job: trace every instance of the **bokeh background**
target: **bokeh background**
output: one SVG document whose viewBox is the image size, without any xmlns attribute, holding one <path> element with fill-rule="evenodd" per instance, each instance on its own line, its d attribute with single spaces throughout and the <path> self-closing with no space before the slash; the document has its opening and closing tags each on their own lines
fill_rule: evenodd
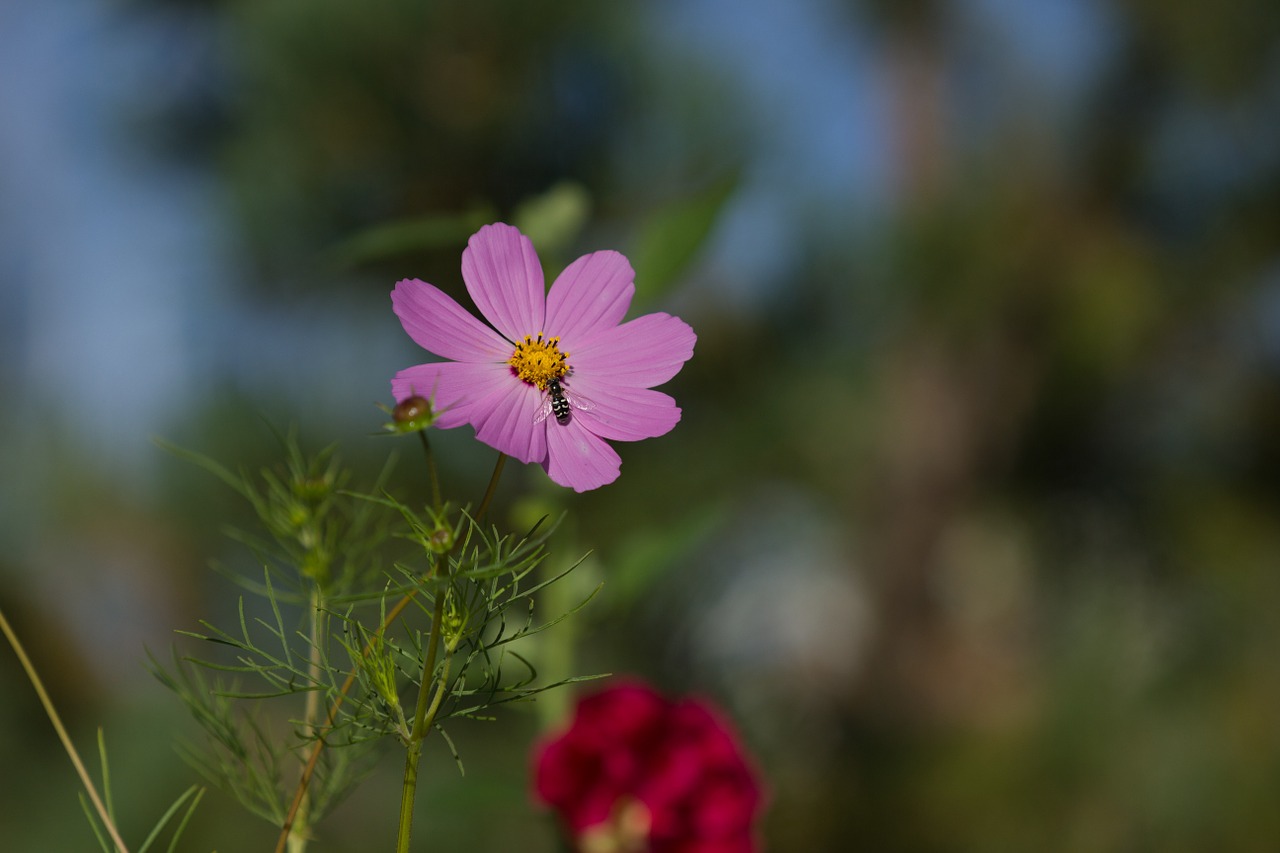
<svg viewBox="0 0 1280 853">
<path fill-rule="evenodd" d="M 105 726 L 121 822 L 135 840 L 194 775 L 170 746 L 188 727 L 184 709 L 146 672 L 146 649 L 166 655 L 176 629 L 227 612 L 236 591 L 207 567 L 238 552 L 221 531 L 246 511 L 218 481 L 151 443 L 156 435 L 250 470 L 282 456 L 274 429 L 293 427 L 311 450 L 334 442 L 357 470 L 375 472 L 393 445 L 377 433 L 394 371 L 423 359 L 390 312 L 390 286 L 411 275 L 460 293 L 459 251 L 476 225 L 501 218 L 527 226 L 552 274 L 582 251 L 614 247 L 630 255 L 639 274 L 636 310 L 680 313 L 700 334 L 695 358 L 669 386 L 685 416 L 670 436 L 622 448 L 622 479 L 587 496 L 561 493 L 536 470 L 508 469 L 496 511 L 516 520 L 541 507 L 570 511 L 556 558 L 590 553 L 579 582 L 606 586 L 575 622 L 573 671 L 639 673 L 671 691 L 712 696 L 732 713 L 773 790 L 763 833 L 774 851 L 1268 851 L 1280 847 L 1280 392 L 1280 7 L 1270 0 L 1191 4 L 1122 0 L 656 0 L 646 3 L 502 0 L 59 0 L 0 3 L 0 602 L 24 637 L 86 755 Z M 417 840 L 423 850 L 556 850 L 553 827 L 527 800 L 526 751 L 569 696 L 452 731 L 468 769 L 463 779 L 437 741 L 427 752 Z M 9 650 L 0 655 L 0 845 L 7 851 L 94 850 L 71 770 Z M 391 849 L 400 763 L 395 756 L 322 826 L 317 852 Z M 182 849 L 268 850 L 275 833 L 216 792 L 206 796 Z M 493 458 L 463 429 L 439 437 L 447 490 L 473 500 Z"/>
</svg>

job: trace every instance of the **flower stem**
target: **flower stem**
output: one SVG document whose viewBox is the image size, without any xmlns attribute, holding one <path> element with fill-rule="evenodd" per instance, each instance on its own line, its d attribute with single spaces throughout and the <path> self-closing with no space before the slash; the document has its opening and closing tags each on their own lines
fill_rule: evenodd
<svg viewBox="0 0 1280 853">
<path fill-rule="evenodd" d="M 481 520 L 485 514 L 496 491 L 497 485 L 507 458 L 506 454 L 500 452 L 496 461 L 495 466 L 489 484 L 475 515 L 475 519 L 477 522 Z"/>
<path fill-rule="evenodd" d="M 426 656 L 425 655 L 420 682 L 420 689 L 415 708 L 414 723 L 409 734 L 409 741 L 420 741 L 424 734 L 424 722 L 427 715 L 429 687 L 433 680 L 436 659 L 438 654 L 445 603 L 448 593 L 447 585 L 437 594 Z"/>
<path fill-rule="evenodd" d="M 401 800 L 400 818 L 396 849 L 397 853 L 409 853 L 419 765 L 424 740 L 434 721 L 448 685 L 448 677 L 454 644 L 450 642 L 446 644 L 446 652 L 438 680 L 434 679 L 435 686 L 434 695 L 431 689 L 441 635 L 441 628 L 448 589 L 447 585 L 437 595 L 427 653 L 424 661 L 413 725 L 406 746 L 406 759 Z"/>
<path fill-rule="evenodd" d="M 321 753 L 325 745 L 324 734 L 332 728 L 348 694 L 354 685 L 359 671 L 357 666 L 349 672 L 327 713 L 323 725 L 316 729 L 315 738 L 307 763 L 304 767 L 289 810 L 281 827 L 275 853 L 284 853 L 313 775 Z M 414 599 L 416 592 L 411 592 L 399 600 L 387 613 L 378 632 L 380 636 L 395 621 Z M 366 659 L 373 650 L 374 640 L 369 640 L 362 649 L 361 656 Z"/>
<path fill-rule="evenodd" d="M 427 463 L 434 510 L 438 513 L 441 511 L 443 503 L 438 478 L 437 465 L 429 441 L 426 429 L 420 429 L 419 434 Z"/>
<path fill-rule="evenodd" d="M 97 813 L 119 853 L 129 852 L 99 795 L 72 742 L 37 672 L 4 614 L 0 610 L 0 628 L 14 650 L 59 738 Z"/>
<path fill-rule="evenodd" d="M 323 632 L 321 622 L 323 617 L 322 594 L 319 585 L 314 585 L 310 597 L 308 674 L 312 684 L 318 685 L 321 681 L 321 656 L 319 640 Z M 309 840 L 310 808 L 310 796 L 304 792 L 304 797 L 299 801 L 288 839 L 288 853 L 304 853 Z M 307 692 L 304 715 L 306 729 L 310 736 L 318 738 L 321 732 L 321 717 L 320 694 L 316 689 Z"/>
<path fill-rule="evenodd" d="M 457 643 L 456 638 L 446 642 L 446 650 L 439 677 L 435 677 L 436 660 L 438 655 L 446 604 L 451 587 L 446 584 L 437 592 L 428 644 L 420 680 L 413 725 L 406 744 L 406 759 L 402 789 L 400 816 L 396 853 L 409 853 L 420 759 L 424 740 L 433 725 L 448 688 L 448 677 L 452 655 Z M 494 496 L 507 456 L 499 452 L 489 484 L 475 515 L 476 523 L 482 519 Z M 435 577 L 448 580 L 448 558 L 446 554 L 436 564 Z M 434 681 L 435 690 L 430 689 Z"/>
</svg>

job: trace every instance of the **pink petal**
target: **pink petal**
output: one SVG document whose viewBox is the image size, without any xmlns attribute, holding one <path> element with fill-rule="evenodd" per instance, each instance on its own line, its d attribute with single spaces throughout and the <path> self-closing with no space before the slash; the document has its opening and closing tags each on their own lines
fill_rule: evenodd
<svg viewBox="0 0 1280 853">
<path fill-rule="evenodd" d="M 574 371 L 585 376 L 608 377 L 610 382 L 637 388 L 648 388 L 664 383 L 674 376 L 692 355 L 696 334 L 683 320 L 663 313 L 656 313 L 642 316 L 616 327 L 600 332 L 571 349 L 570 362 Z"/>
<path fill-rule="evenodd" d="M 462 257 L 462 275 L 472 299 L 486 319 L 511 341 L 515 342 L 544 330 L 545 304 L 545 287 L 542 269 L 531 241 L 512 226 L 499 223 L 484 226 L 471 237 Z"/>
<path fill-rule="evenodd" d="M 406 279 L 397 283 L 392 293 L 393 306 L 405 330 L 416 343 L 435 355 L 458 361 L 471 362 L 486 362 L 501 361 L 510 356 L 511 346 L 492 330 L 479 321 L 445 293 L 434 286 L 416 279 Z"/>
<path fill-rule="evenodd" d="M 535 423 L 535 418 L 541 406 L 542 392 L 512 376 L 508 367 L 508 381 L 501 390 L 472 408 L 472 420 L 478 440 L 522 462 L 542 461 L 547 454 L 546 422 Z M 551 424 L 558 426 L 552 419 Z"/>
<path fill-rule="evenodd" d="M 578 258 L 559 275 L 553 284 L 547 298 L 546 323 L 548 334 L 561 337 L 561 348 L 572 352 L 575 345 L 596 333 L 617 326 L 623 319 L 634 295 L 634 271 L 626 258 L 615 251 L 600 251 Z"/>
<path fill-rule="evenodd" d="M 546 433 L 548 455 L 543 467 L 554 482 L 581 492 L 591 490 L 612 482 L 619 476 L 621 460 L 615 451 L 602 439 L 594 435 L 572 419 L 566 426 L 550 421 Z"/>
<path fill-rule="evenodd" d="M 435 424 L 441 428 L 453 428 L 473 421 L 477 404 L 502 391 L 509 390 L 512 379 L 510 368 L 505 364 L 476 364 L 457 362 L 436 362 L 409 367 L 398 372 L 392 381 L 393 396 L 399 401 L 415 394 L 428 398 L 439 416 Z"/>
<path fill-rule="evenodd" d="M 680 419 L 681 411 L 672 397 L 657 391 L 614 384 L 606 379 L 582 377 L 573 378 L 572 388 L 578 400 L 589 401 L 591 407 L 587 410 L 573 409 L 572 416 L 574 420 L 581 420 L 582 426 L 599 437 L 611 440 L 635 441 L 662 435 L 671 430 Z"/>
</svg>

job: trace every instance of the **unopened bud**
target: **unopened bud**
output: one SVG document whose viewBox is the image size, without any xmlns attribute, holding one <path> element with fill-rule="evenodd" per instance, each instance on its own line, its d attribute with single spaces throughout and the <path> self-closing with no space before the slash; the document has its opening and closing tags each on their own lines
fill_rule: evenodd
<svg viewBox="0 0 1280 853">
<path fill-rule="evenodd" d="M 393 410 L 392 416 L 397 423 L 404 424 L 416 421 L 431 415 L 430 402 L 421 396 L 413 395 L 399 402 Z"/>
<path fill-rule="evenodd" d="M 392 420 L 383 426 L 386 431 L 393 434 L 405 434 L 417 432 L 431 428 L 436 416 L 429 400 L 416 394 L 401 400 L 392 410 L 379 404 L 383 411 L 391 414 Z"/>
<path fill-rule="evenodd" d="M 428 536 L 426 542 L 428 550 L 433 553 L 440 554 L 448 553 L 452 549 L 454 542 L 454 535 L 452 529 L 445 525 L 440 523 Z"/>
</svg>

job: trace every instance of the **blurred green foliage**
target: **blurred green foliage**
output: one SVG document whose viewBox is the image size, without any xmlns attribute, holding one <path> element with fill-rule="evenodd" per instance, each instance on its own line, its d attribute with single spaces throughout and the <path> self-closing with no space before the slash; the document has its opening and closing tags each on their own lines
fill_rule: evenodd
<svg viewBox="0 0 1280 853">
<path fill-rule="evenodd" d="M 1280 125 L 1280 13 L 1270 0 L 1181 5 L 1134 0 L 1104 5 L 1112 49 L 1062 119 L 1033 99 L 1003 101 L 972 129 L 959 90 L 997 47 L 948 3 L 846 3 L 836 21 L 852 45 L 872 45 L 894 107 L 884 116 L 898 194 L 872 225 L 804 196 L 789 197 L 793 265 L 746 297 L 707 253 L 759 151 L 724 147 L 752 100 L 714 97 L 708 58 L 664 54 L 632 12 L 573 0 L 558 2 L 214 2 L 232 80 L 206 164 L 237 197 L 236 220 L 255 265 L 238 287 L 266 292 L 299 285 L 360 289 L 382 300 L 397 277 L 419 276 L 459 294 L 458 254 L 477 217 L 516 218 L 556 263 L 609 246 L 630 254 L 647 307 L 681 314 L 700 334 L 694 361 L 668 387 L 685 411 L 671 436 L 623 448 L 623 478 L 587 497 L 554 493 L 535 471 L 509 471 L 498 504 L 512 514 L 568 508 L 567 552 L 594 551 L 581 573 L 606 585 L 569 647 L 544 649 L 551 670 L 638 671 L 667 687 L 713 694 L 733 711 L 772 785 L 768 848 L 783 851 L 1270 851 L 1280 831 L 1270 805 L 1280 793 L 1280 624 L 1271 614 L 1280 591 L 1280 320 L 1280 156 L 1252 146 Z M 459 780 L 447 755 L 427 753 L 422 825 L 435 850 L 553 850 L 553 833 L 526 800 L 526 750 L 553 712 L 466 726 L 455 735 L 469 771 Z M 171 471 L 160 506 L 121 505 L 87 460 L 64 473 L 67 527 L 96 547 L 127 520 L 170 530 L 179 628 L 228 605 L 197 567 L 204 554 L 224 550 L 215 526 L 237 521 L 231 503 Z M 0 762 L 34 767 L 0 817 L 17 850 L 73 849 L 71 784 L 48 741 L 4 739 Z M 270 433 L 247 422 L 233 388 L 193 414 L 182 444 L 255 468 L 272 458 Z M 96 708 L 147 700 L 147 710 L 110 715 L 115 761 L 177 724 L 160 691 L 120 697 L 88 676 L 62 685 L 63 703 Z M 316 850 L 364 850 L 390 846 L 395 768 L 337 810 Z M 273 833 L 226 820 L 232 806 L 210 794 L 189 831 L 197 849 L 262 849 Z M 479 494 L 491 460 L 460 429 L 439 438 L 449 488 Z M 123 800 L 167 801 L 187 784 L 177 763 L 116 774 Z M 621 156 L 654 91 L 684 100 L 664 102 L 647 182 Z M 829 566 L 800 547 L 783 495 L 838 546 Z M 817 573 L 867 604 L 837 620 L 825 615 Z M 376 471 L 387 445 L 353 439 L 343 456 Z M 20 698 L 0 709 L 6 730 L 40 730 Z M 79 671 L 73 642 L 46 648 L 46 667 Z M 33 604 L 26 632 L 65 615 Z M 426 484 L 407 461 L 394 474 L 396 487 Z M 329 442 L 324 423 L 305 423 L 304 439 Z M 767 588 L 765 617 L 741 602 Z M 652 81 L 687 75 L 678 94 Z M 953 86 L 913 86 L 915 72 Z"/>
</svg>

